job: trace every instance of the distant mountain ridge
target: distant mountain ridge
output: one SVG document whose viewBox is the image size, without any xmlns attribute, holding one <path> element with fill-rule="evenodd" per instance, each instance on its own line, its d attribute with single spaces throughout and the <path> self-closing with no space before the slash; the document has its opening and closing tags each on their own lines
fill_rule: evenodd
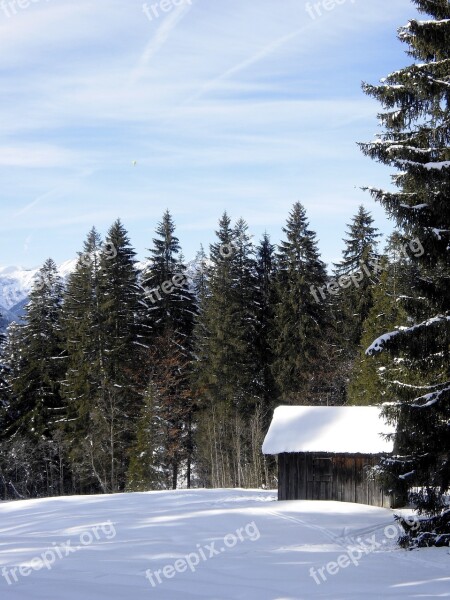
<svg viewBox="0 0 450 600">
<path fill-rule="evenodd" d="M 20 322 L 24 314 L 24 308 L 28 301 L 28 297 L 39 269 L 28 269 L 18 266 L 0 266 L 0 331 L 4 331 L 10 322 Z M 60 276 L 65 280 L 74 271 L 78 258 L 65 261 L 58 268 Z M 191 279 L 198 268 L 197 262 L 193 260 L 185 264 L 187 268 L 186 273 L 188 279 Z M 136 263 L 137 269 L 142 272 L 149 263 L 147 259 L 146 261 Z"/>
<path fill-rule="evenodd" d="M 8 324 L 14 321 L 20 322 L 24 312 L 24 307 L 28 301 L 28 297 L 39 269 L 28 269 L 18 266 L 0 267 L 0 330 L 4 330 Z M 64 281 L 75 268 L 77 259 L 73 259 L 64 262 L 57 268 Z"/>
</svg>

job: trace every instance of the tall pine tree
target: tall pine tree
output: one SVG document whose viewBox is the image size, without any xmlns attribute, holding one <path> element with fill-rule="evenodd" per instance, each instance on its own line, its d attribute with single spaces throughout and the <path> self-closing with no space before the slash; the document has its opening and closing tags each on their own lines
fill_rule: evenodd
<svg viewBox="0 0 450 600">
<path fill-rule="evenodd" d="M 327 280 L 325 265 L 320 258 L 315 234 L 309 227 L 305 209 L 300 203 L 296 203 L 291 211 L 285 228 L 286 240 L 281 243 L 277 256 L 278 269 L 273 348 L 274 355 L 273 370 L 281 401 L 290 404 L 328 404 L 328 390 L 325 381 L 328 366 L 326 340 L 330 329 L 329 306 L 314 296 L 314 291 L 326 286 Z"/>
<path fill-rule="evenodd" d="M 423 492 L 415 496 L 417 508 L 430 516 L 437 515 L 437 520 L 424 521 L 418 532 L 411 533 L 418 544 L 440 540 L 435 534 L 444 531 L 450 540 L 450 513 L 441 515 L 443 496 L 450 486 L 450 362 L 449 358 L 450 328 L 450 203 L 450 3 L 446 0 L 413 0 L 419 10 L 428 16 L 425 20 L 413 20 L 399 30 L 399 39 L 408 45 L 408 53 L 416 62 L 389 75 L 381 85 L 364 85 L 365 92 L 379 101 L 383 109 L 380 119 L 385 130 L 375 142 L 362 145 L 363 153 L 400 171 L 394 177 L 396 191 L 371 190 L 372 195 L 383 205 L 407 236 L 419 239 L 425 252 L 417 258 L 420 272 L 416 284 L 418 292 L 428 301 L 428 318 L 381 337 L 370 346 L 367 353 L 372 354 L 387 350 L 395 357 L 402 353 L 408 357 L 408 378 L 398 383 L 398 402 L 386 410 L 390 419 L 397 423 L 397 455 L 384 463 L 385 472 L 394 488 L 419 486 Z M 417 372 L 426 380 L 426 385 L 417 385 Z"/>
<path fill-rule="evenodd" d="M 66 428 L 66 437 L 77 489 L 82 492 L 99 490 L 106 492 L 112 492 L 110 446 L 107 440 L 107 424 L 102 415 L 102 406 L 107 403 L 108 389 L 105 367 L 105 346 L 104 315 L 101 310 L 102 294 L 101 283 L 100 256 L 102 239 L 94 227 L 88 234 L 74 271 L 69 277 L 65 294 L 62 319 L 66 344 L 66 373 L 62 385 L 67 404 L 69 418 Z"/>
<path fill-rule="evenodd" d="M 19 404 L 18 411 L 20 415 L 14 426 L 24 426 L 28 431 L 32 431 L 39 435 L 50 437 L 54 423 L 62 418 L 64 409 L 60 391 L 60 382 L 63 371 L 63 347 L 60 321 L 63 291 L 63 286 L 56 265 L 52 259 L 48 259 L 38 273 L 37 280 L 29 296 L 29 302 L 25 308 L 25 324 L 22 331 L 22 351 L 23 365 L 14 385 Z"/>
<path fill-rule="evenodd" d="M 378 263 L 377 240 L 380 236 L 370 213 L 361 205 L 348 227 L 347 236 L 344 240 L 345 246 L 340 263 L 335 264 L 335 278 L 354 276 L 353 283 L 345 288 L 341 288 L 336 300 L 336 308 L 340 318 L 341 327 L 340 336 L 344 352 L 352 360 L 356 353 L 363 333 L 362 325 L 368 315 L 373 303 L 372 295 L 374 286 L 378 281 Z"/>
<path fill-rule="evenodd" d="M 269 235 L 265 232 L 256 251 L 256 340 L 255 349 L 259 378 L 261 403 L 264 425 L 267 430 L 272 416 L 272 411 L 275 407 L 276 397 L 276 387 L 272 370 L 272 366 L 274 359 L 273 350 L 271 343 L 274 332 L 274 312 L 276 293 L 275 285 L 277 273 L 275 253 L 275 246 L 271 243 Z"/>
<path fill-rule="evenodd" d="M 179 239 L 175 234 L 175 225 L 170 212 L 166 211 L 156 229 L 156 236 L 153 240 L 153 246 L 150 250 L 149 264 L 143 275 L 143 286 L 145 290 L 148 305 L 149 323 L 152 339 L 168 334 L 174 336 L 174 342 L 178 344 L 181 338 L 188 345 L 188 338 L 192 331 L 194 315 L 194 299 L 189 289 L 186 273 L 186 267 L 182 261 Z"/>
<path fill-rule="evenodd" d="M 382 271 L 379 278 L 378 286 L 374 286 L 372 294 L 373 304 L 363 324 L 363 332 L 359 347 L 359 351 L 353 366 L 348 393 L 348 403 L 355 405 L 373 405 L 395 400 L 395 392 L 389 384 L 389 380 L 398 380 L 402 375 L 404 370 L 403 361 L 399 361 L 389 369 L 390 363 L 389 357 L 383 353 L 375 358 L 366 356 L 365 351 L 372 341 L 384 332 L 392 329 L 406 321 L 408 316 L 402 302 L 402 297 L 406 290 L 402 285 L 402 281 L 397 274 L 407 267 L 404 260 L 393 259 L 388 255 L 381 257 L 380 264 Z"/>
<path fill-rule="evenodd" d="M 127 231 L 118 219 L 109 229 L 99 255 L 99 291 L 100 295 L 99 308 L 104 341 L 102 373 L 105 383 L 104 392 L 99 398 L 99 416 L 106 425 L 108 454 L 110 459 L 110 489 L 115 490 L 124 490 L 128 466 L 128 451 L 135 438 L 135 431 L 141 403 L 139 384 L 140 356 L 142 352 L 142 306 L 141 302 L 142 290 L 138 283 L 138 275 L 135 265 L 135 252 L 131 246 Z"/>
<path fill-rule="evenodd" d="M 8 330 L 8 340 L 3 349 L 3 367 L 6 401 L 3 407 L 3 425 L 2 438 L 9 449 L 4 456 L 10 464 L 6 466 L 6 473 L 10 469 L 10 486 L 16 495 L 51 495 L 64 493 L 64 459 L 58 433 L 60 423 L 66 416 L 59 383 L 63 373 L 63 347 L 60 322 L 63 286 L 54 262 L 49 258 L 38 273 L 25 308 L 25 323 L 21 326 L 13 324 Z M 18 457 L 20 463 L 19 472 L 17 462 Z"/>
<path fill-rule="evenodd" d="M 199 458 L 203 484 L 215 486 L 234 485 L 248 485 L 254 478 L 250 432 L 250 424 L 260 400 L 255 349 L 256 331 L 256 278 L 254 250 L 246 223 L 241 218 L 233 228 L 229 217 L 225 212 L 219 222 L 216 242 L 210 246 L 210 262 L 207 274 L 208 290 L 201 307 L 196 330 L 196 385 L 200 399 L 200 420 L 197 438 L 201 453 Z"/>
<path fill-rule="evenodd" d="M 194 296 L 190 289 L 179 241 L 175 233 L 175 224 L 168 210 L 157 227 L 148 266 L 143 275 L 143 285 L 146 297 L 150 347 L 144 365 L 147 389 L 146 396 L 152 402 L 146 402 L 142 408 L 141 418 L 145 424 L 153 424 L 150 430 L 155 434 L 156 440 L 150 440 L 146 430 L 138 432 L 139 438 L 132 451 L 132 467 L 128 475 L 130 489 L 140 481 L 139 471 L 143 469 L 138 460 L 147 460 L 159 439 L 158 454 L 161 460 L 161 481 L 168 487 L 177 488 L 181 475 L 190 487 L 192 452 L 192 430 L 195 405 L 190 388 L 190 380 L 192 356 L 192 334 L 196 309 Z M 145 439 L 150 444 L 142 450 Z"/>
</svg>

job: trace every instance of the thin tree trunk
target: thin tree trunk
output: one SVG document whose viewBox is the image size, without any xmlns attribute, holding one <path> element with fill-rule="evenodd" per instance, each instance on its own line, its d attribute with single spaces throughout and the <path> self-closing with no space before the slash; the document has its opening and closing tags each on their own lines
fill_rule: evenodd
<svg viewBox="0 0 450 600">
<path fill-rule="evenodd" d="M 173 463 L 173 468 L 172 485 L 172 489 L 175 490 L 177 489 L 178 475 L 178 461 L 177 461 Z"/>
</svg>

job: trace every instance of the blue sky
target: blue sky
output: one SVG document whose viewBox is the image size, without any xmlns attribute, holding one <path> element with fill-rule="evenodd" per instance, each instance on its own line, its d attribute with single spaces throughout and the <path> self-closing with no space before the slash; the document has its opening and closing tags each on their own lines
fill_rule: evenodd
<svg viewBox="0 0 450 600">
<path fill-rule="evenodd" d="M 340 255 L 345 226 L 362 202 L 372 211 L 381 230 L 391 229 L 380 207 L 358 188 L 364 185 L 390 186 L 389 170 L 362 155 L 355 142 L 371 140 L 379 129 L 376 116 L 379 106 L 361 93 L 361 80 L 373 82 L 411 61 L 396 38 L 396 29 L 416 14 L 409 0 L 341 0 L 328 12 L 321 1 L 311 18 L 304 0 L 165 0 L 144 12 L 142 0 L 20 0 L 21 5 L 0 1 L 0 90 L 2 101 L 0 125 L 0 265 L 39 266 L 49 255 L 59 263 L 75 256 L 92 224 L 103 233 L 118 216 L 125 224 L 140 258 L 146 256 L 157 223 L 166 207 L 172 212 L 187 260 L 193 258 L 201 242 L 206 246 L 213 240 L 218 218 L 226 208 L 232 218 L 245 217 L 257 241 L 266 229 L 276 243 L 291 206 L 298 199 L 306 206 L 312 228 L 317 232 L 324 261 L 336 261 Z"/>
</svg>

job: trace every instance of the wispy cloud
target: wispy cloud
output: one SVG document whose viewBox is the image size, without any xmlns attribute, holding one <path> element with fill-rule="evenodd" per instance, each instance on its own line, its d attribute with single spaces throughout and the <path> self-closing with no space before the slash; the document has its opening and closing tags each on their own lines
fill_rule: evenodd
<svg viewBox="0 0 450 600">
<path fill-rule="evenodd" d="M 360 79 L 375 81 L 405 60 L 394 30 L 412 15 L 411 0 L 389 0 L 389 10 L 380 10 L 379 0 L 345 3 L 320 19 L 309 19 L 303 2 L 296 0 L 261 0 L 257 2 L 193 0 L 192 7 L 186 2 L 150 22 L 143 12 L 141 0 L 56 0 L 34 3 L 11 19 L 0 19 L 0 53 L 2 112 L 0 123 L 0 217 L 2 262 L 15 262 L 14 254 L 22 253 L 22 242 L 33 230 L 33 253 L 38 263 L 51 253 L 63 260 L 73 254 L 90 224 L 106 225 L 119 216 L 131 224 L 133 242 L 147 248 L 160 213 L 169 206 L 184 236 L 185 254 L 191 256 L 202 240 L 206 245 L 213 235 L 211 225 L 225 208 L 234 216 L 242 214 L 258 227 L 273 229 L 275 240 L 292 201 L 303 200 L 322 234 L 325 252 L 336 256 L 341 226 L 329 226 L 328 216 L 343 224 L 364 197 L 357 188 L 365 183 L 389 185 L 389 172 L 362 157 L 355 142 L 371 138 L 376 128 L 377 105 L 360 93 Z"/>
<path fill-rule="evenodd" d="M 178 6 L 166 17 L 158 28 L 154 36 L 150 39 L 141 56 L 138 63 L 131 73 L 130 82 L 134 84 L 145 75 L 149 64 L 168 40 L 170 36 L 180 22 L 192 8 L 192 3 L 185 2 Z"/>
<path fill-rule="evenodd" d="M 76 176 L 69 179 L 65 179 L 64 182 L 52 189 L 39 196 L 25 205 L 17 211 L 13 212 L 12 217 L 15 218 L 21 217 L 43 202 L 47 200 L 54 200 L 71 194 L 81 181 L 93 174 L 94 170 L 84 170 Z"/>
<path fill-rule="evenodd" d="M 276 40 L 265 46 L 259 51 L 248 58 L 228 69 L 220 75 L 203 85 L 200 90 L 187 99 L 185 103 L 190 103 L 202 97 L 204 94 L 217 86 L 217 84 L 241 72 L 275 52 L 281 47 L 290 41 L 296 38 L 308 28 L 308 24 L 306 26 L 296 30 Z"/>
<path fill-rule="evenodd" d="M 77 153 L 70 150 L 49 144 L 41 143 L 36 144 L 6 145 L 0 146 L 0 167 L 42 168 L 51 168 L 66 167 L 72 165 L 77 159 Z"/>
</svg>

